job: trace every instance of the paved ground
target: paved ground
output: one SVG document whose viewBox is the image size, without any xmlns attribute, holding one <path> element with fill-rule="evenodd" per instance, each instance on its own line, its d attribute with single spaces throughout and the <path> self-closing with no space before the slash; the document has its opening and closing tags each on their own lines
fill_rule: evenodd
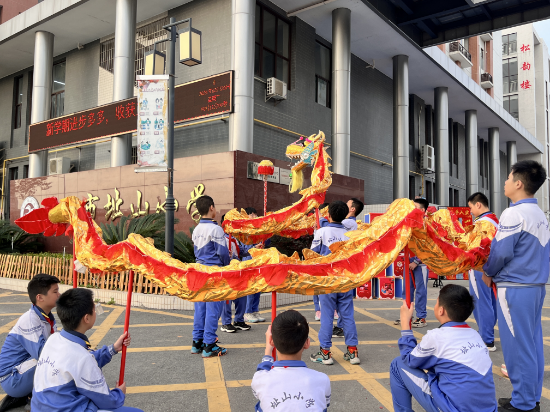
<svg viewBox="0 0 550 412">
<path fill-rule="evenodd" d="M 138 407 L 148 412 L 193 411 L 252 411 L 256 402 L 250 388 L 251 379 L 264 351 L 265 333 L 268 323 L 256 324 L 251 331 L 230 334 L 219 332 L 221 344 L 228 348 L 228 355 L 221 358 L 203 359 L 190 353 L 192 322 L 192 312 L 178 311 L 162 311 L 133 308 L 131 320 L 132 346 L 128 353 L 126 375 L 128 390 L 126 405 Z M 333 348 L 336 363 L 332 366 L 316 365 L 307 360 L 308 366 L 328 374 L 332 382 L 332 400 L 331 411 L 368 411 L 393 410 L 389 388 L 389 367 L 391 360 L 399 354 L 397 344 L 400 327 L 392 324 L 398 317 L 401 301 L 355 300 L 355 315 L 359 336 L 359 354 L 362 361 L 361 366 L 351 366 L 342 359 L 345 348 L 343 339 L 337 339 Z M 97 326 L 89 333 L 91 344 L 111 344 L 122 332 L 124 317 L 124 307 L 106 305 L 105 314 L 97 317 Z M 20 314 L 29 308 L 27 295 L 0 289 L 0 345 Z M 494 375 L 498 397 L 510 396 L 512 384 L 499 371 L 503 358 L 500 349 L 492 354 Z M 302 312 L 310 322 L 312 347 L 304 357 L 309 355 L 318 344 L 317 334 L 320 324 L 314 321 L 313 303 L 304 303 L 280 308 L 282 310 L 292 307 Z M 546 371 L 550 370 L 550 306 L 546 306 L 543 312 L 543 332 L 545 338 Z M 120 357 L 116 357 L 103 369 L 109 384 L 114 388 L 119 373 Z M 550 373 L 546 372 L 545 381 L 541 410 L 550 410 Z M 439 325 L 430 310 L 428 318 L 430 327 L 416 330 L 418 337 Z M 439 290 L 430 285 L 428 307 L 432 309 Z M 455 281 L 466 286 L 466 281 Z M 5 395 L 0 388 L 0 399 Z M 423 410 L 416 404 L 415 411 Z M 264 312 L 268 319 L 270 310 Z"/>
</svg>

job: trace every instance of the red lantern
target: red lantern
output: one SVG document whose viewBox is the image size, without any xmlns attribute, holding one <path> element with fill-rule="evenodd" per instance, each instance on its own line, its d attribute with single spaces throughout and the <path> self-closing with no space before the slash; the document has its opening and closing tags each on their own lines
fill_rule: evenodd
<svg viewBox="0 0 550 412">
<path fill-rule="evenodd" d="M 264 160 L 262 161 L 261 161 L 258 167 L 258 174 L 261 175 L 266 176 L 270 175 L 269 176 L 274 174 L 274 166 L 272 162 L 268 160 Z"/>
</svg>

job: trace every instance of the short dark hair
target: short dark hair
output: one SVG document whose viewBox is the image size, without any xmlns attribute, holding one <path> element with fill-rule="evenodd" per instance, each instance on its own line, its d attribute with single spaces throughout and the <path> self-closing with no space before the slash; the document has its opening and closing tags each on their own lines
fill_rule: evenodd
<svg viewBox="0 0 550 412">
<path fill-rule="evenodd" d="M 352 201 L 352 207 L 356 208 L 355 209 L 355 215 L 356 217 L 363 211 L 364 205 L 359 199 L 355 198 L 351 198 L 350 200 Z"/>
<path fill-rule="evenodd" d="M 426 212 L 429 206 L 429 202 L 424 198 L 420 198 L 422 197 L 413 199 L 413 202 L 418 204 L 422 206 Z"/>
<path fill-rule="evenodd" d="M 248 215 L 252 214 L 252 213 L 257 215 L 257 212 L 255 208 L 253 207 L 248 207 L 244 209 L 246 210 L 245 211 Z"/>
<path fill-rule="evenodd" d="M 526 193 L 533 196 L 546 180 L 546 171 L 540 163 L 532 160 L 524 160 L 516 163 L 510 168 L 515 181 L 519 180 L 523 183 Z"/>
<path fill-rule="evenodd" d="M 57 302 L 57 314 L 65 330 L 72 331 L 76 330 L 80 324 L 85 314 L 92 315 L 94 310 L 94 305 L 93 294 L 91 290 L 83 288 L 75 288 L 68 290 L 61 295 Z"/>
<path fill-rule="evenodd" d="M 30 299 L 33 304 L 36 304 L 36 296 L 39 294 L 43 295 L 47 295 L 52 285 L 60 283 L 60 281 L 57 277 L 50 275 L 41 273 L 34 276 L 29 282 L 27 288 L 28 294 Z"/>
<path fill-rule="evenodd" d="M 225 215 L 227 214 L 223 214 L 221 217 L 220 223 L 223 223 L 225 219 Z"/>
<path fill-rule="evenodd" d="M 480 192 L 477 192 L 468 197 L 467 202 L 468 203 L 472 203 L 470 204 L 474 205 L 479 202 L 480 203 L 485 207 L 489 207 L 489 201 L 486 195 Z"/>
<path fill-rule="evenodd" d="M 295 310 L 288 310 L 278 314 L 272 324 L 272 333 L 273 341 L 277 350 L 282 354 L 291 355 L 298 353 L 303 347 L 309 335 L 309 326 L 304 316 L 299 312 Z"/>
<path fill-rule="evenodd" d="M 341 201 L 335 201 L 329 204 L 329 214 L 332 220 L 337 223 L 340 223 L 345 219 L 349 212 L 349 208 L 348 208 L 347 204 Z"/>
<path fill-rule="evenodd" d="M 439 305 L 445 309 L 450 319 L 456 322 L 465 322 L 471 315 L 474 309 L 474 301 L 468 290 L 462 286 L 454 284 L 449 284 L 441 289 L 439 296 Z"/>
<path fill-rule="evenodd" d="M 213 199 L 209 196 L 203 195 L 196 200 L 196 206 L 197 210 L 201 216 L 201 217 L 207 215 L 209 211 L 211 206 L 215 206 Z"/>
</svg>

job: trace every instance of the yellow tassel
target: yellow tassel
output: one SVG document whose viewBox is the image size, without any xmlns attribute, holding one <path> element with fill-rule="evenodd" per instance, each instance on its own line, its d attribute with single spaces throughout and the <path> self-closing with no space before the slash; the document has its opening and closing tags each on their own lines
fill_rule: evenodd
<svg viewBox="0 0 550 412">
<path fill-rule="evenodd" d="M 293 170 L 292 173 L 292 177 L 291 184 L 289 188 L 290 193 L 293 193 L 301 190 L 303 185 L 304 178 L 302 170 Z"/>
</svg>

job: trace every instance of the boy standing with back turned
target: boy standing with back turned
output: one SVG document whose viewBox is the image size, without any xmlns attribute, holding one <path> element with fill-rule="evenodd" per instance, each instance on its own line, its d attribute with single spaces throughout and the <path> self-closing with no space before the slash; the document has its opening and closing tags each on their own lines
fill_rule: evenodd
<svg viewBox="0 0 550 412">
<path fill-rule="evenodd" d="M 513 387 L 512 398 L 499 398 L 499 411 L 539 411 L 543 384 L 544 366 L 544 356 L 541 317 L 542 308 L 546 292 L 545 286 L 549 278 L 550 233 L 547 219 L 533 196 L 546 180 L 546 172 L 540 163 L 529 160 L 514 163 L 504 187 L 504 193 L 513 203 L 502 213 L 497 233 L 492 242 L 490 255 L 484 267 L 483 281 L 489 286 L 494 282 L 498 292 L 498 318 L 499 330 L 505 363 Z"/>
</svg>

